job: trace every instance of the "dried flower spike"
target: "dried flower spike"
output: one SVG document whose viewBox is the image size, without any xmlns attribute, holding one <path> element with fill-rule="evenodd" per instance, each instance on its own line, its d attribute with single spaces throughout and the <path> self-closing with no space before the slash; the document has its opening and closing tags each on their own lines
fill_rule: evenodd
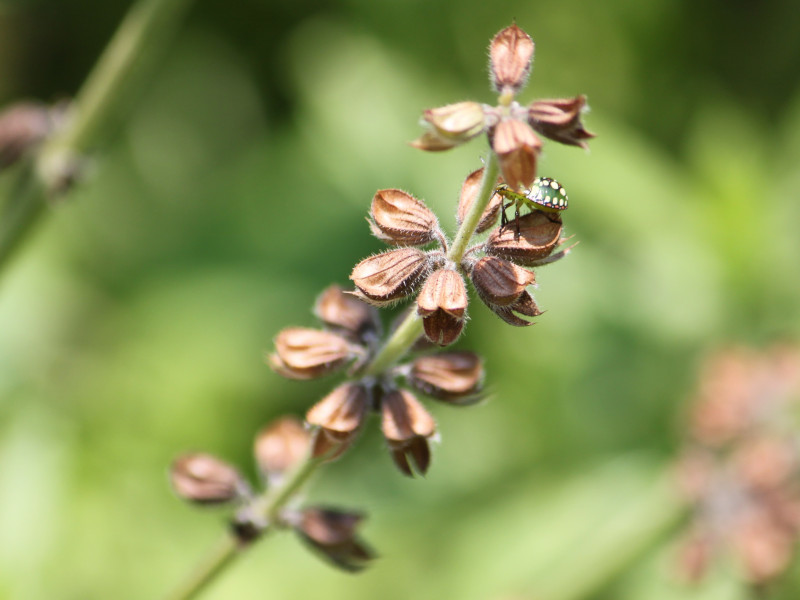
<svg viewBox="0 0 800 600">
<path fill-rule="evenodd" d="M 534 52 L 534 43 L 530 36 L 515 24 L 502 30 L 493 39 L 489 48 L 492 82 L 495 89 L 502 94 L 515 93 L 521 89 L 525 84 L 529 75 Z"/>
<path fill-rule="evenodd" d="M 436 239 L 439 230 L 438 221 L 434 214 L 424 203 L 405 192 L 395 189 L 378 190 L 373 199 L 370 212 L 370 223 L 373 234 L 386 243 L 403 246 L 418 246 L 425 245 Z"/>
<path fill-rule="evenodd" d="M 201 504 L 223 504 L 244 496 L 247 492 L 247 484 L 236 469 L 229 464 L 211 455 L 202 453 L 182 455 L 174 461 L 170 470 L 170 478 L 176 494 L 184 500 Z"/>
</svg>

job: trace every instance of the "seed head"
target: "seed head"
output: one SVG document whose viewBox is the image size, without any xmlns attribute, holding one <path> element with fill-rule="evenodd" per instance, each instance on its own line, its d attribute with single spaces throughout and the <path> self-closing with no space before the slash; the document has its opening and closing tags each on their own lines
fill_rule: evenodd
<svg viewBox="0 0 800 600">
<path fill-rule="evenodd" d="M 334 565 L 346 571 L 353 572 L 359 571 L 366 567 L 366 563 L 375 558 L 374 552 L 361 540 L 357 536 L 357 529 L 364 518 L 362 514 L 349 512 L 326 508 L 311 507 L 303 509 L 298 523 L 295 528 L 302 539 Z"/>
<path fill-rule="evenodd" d="M 360 384 L 348 382 L 337 387 L 309 410 L 305 418 L 309 424 L 320 427 L 312 452 L 315 457 L 330 455 L 329 458 L 335 458 L 341 455 L 356 438 L 364 422 L 369 406 L 369 396 L 365 387 Z"/>
<path fill-rule="evenodd" d="M 564 144 L 578 146 L 588 150 L 587 140 L 596 136 L 586 130 L 580 120 L 581 114 L 586 110 L 586 98 L 583 94 L 572 99 L 541 100 L 532 102 L 528 108 L 528 123 L 539 133 L 550 139 Z"/>
<path fill-rule="evenodd" d="M 437 354 L 419 357 L 413 361 L 408 378 L 409 384 L 426 395 L 452 404 L 461 405 L 471 404 L 481 398 L 480 391 L 484 376 L 484 371 L 481 357 L 474 352 L 444 352 Z"/>
<path fill-rule="evenodd" d="M 177 495 L 183 499 L 192 502 L 202 504 L 223 504 L 245 496 L 248 489 L 245 481 L 233 466 L 211 455 L 202 453 L 195 453 L 181 456 L 174 461 L 170 470 L 170 477 L 173 488 Z"/>
<path fill-rule="evenodd" d="M 275 353 L 268 355 L 268 363 L 278 373 L 288 378 L 302 380 L 317 378 L 343 368 L 346 364 L 363 352 L 362 348 L 349 342 L 344 337 L 332 332 L 296 327 L 291 327 L 281 331 L 275 339 Z"/>
<path fill-rule="evenodd" d="M 378 190 L 373 199 L 370 212 L 370 224 L 372 232 L 378 238 L 387 243 L 400 246 L 420 246 L 428 244 L 434 240 L 439 229 L 437 219 L 433 212 L 426 207 L 424 203 L 405 192 L 395 189 Z"/>
<path fill-rule="evenodd" d="M 478 195 L 484 170 L 485 169 L 481 168 L 471 173 L 467 177 L 462 185 L 457 212 L 457 221 L 460 226 Z M 503 203 L 502 198 L 499 194 L 494 194 L 488 204 L 474 233 L 483 233 L 495 225 Z M 496 183 L 500 183 L 499 177 Z"/>
<path fill-rule="evenodd" d="M 485 256 L 474 264 L 471 274 L 472 281 L 481 297 L 489 304 L 499 306 L 508 306 L 514 304 L 520 297 L 527 287 L 535 282 L 534 273 L 505 260 L 491 256 Z"/>
<path fill-rule="evenodd" d="M 437 137 L 442 139 L 447 143 L 457 145 L 467 141 L 485 130 L 487 124 L 483 106 L 478 102 L 466 101 L 426 110 L 423 116 L 424 122 L 431 128 L 430 132 Z"/>
<path fill-rule="evenodd" d="M 373 256 L 363 260 L 354 267 L 350 277 L 363 297 L 372 303 L 378 305 L 389 304 L 412 293 L 415 286 L 425 274 L 428 268 L 428 260 L 426 254 L 415 248 L 402 248 Z"/>
<path fill-rule="evenodd" d="M 254 447 L 255 458 L 261 472 L 271 485 L 275 485 L 282 476 L 296 466 L 308 453 L 310 449 L 310 435 L 297 418 L 287 416 L 279 419 L 264 427 L 255 438 Z"/>
<path fill-rule="evenodd" d="M 427 440 L 435 434 L 435 423 L 432 417 L 409 391 L 401 389 L 388 391 L 383 397 L 381 402 L 382 412 L 382 430 L 390 449 L 395 465 L 406 475 L 413 476 L 413 472 L 409 462 L 409 456 L 413 461 L 419 474 L 425 474 L 430 463 L 430 453 Z"/>
<path fill-rule="evenodd" d="M 491 145 L 498 158 L 503 178 L 510 187 L 516 190 L 531 188 L 536 176 L 538 158 L 542 145 L 541 141 L 528 124 L 522 121 L 514 119 L 507 119 L 500 122 L 494 130 L 491 140 Z"/>
<path fill-rule="evenodd" d="M 423 317 L 423 323 L 426 335 L 431 341 L 442 346 L 450 345 L 459 337 L 464 325 L 468 300 L 466 289 L 463 279 L 459 273 L 451 269 L 438 269 L 426 281 L 417 299 L 417 310 L 419 315 Z"/>
<path fill-rule="evenodd" d="M 530 36 L 515 24 L 502 30 L 493 39 L 489 48 L 491 77 L 494 88 L 502 94 L 518 92 L 525 84 L 529 75 L 534 52 L 534 43 Z"/>
<path fill-rule="evenodd" d="M 519 236 L 516 232 L 516 227 L 512 226 L 496 229 L 489 237 L 485 246 L 487 254 L 503 258 L 523 266 L 535 266 L 550 255 L 560 242 L 563 228 L 561 217 L 557 214 L 552 214 L 537 210 L 522 216 L 516 221 L 519 228 Z"/>
<path fill-rule="evenodd" d="M 366 336 L 371 337 L 375 335 L 380 327 L 377 310 L 351 294 L 345 293 L 339 285 L 332 285 L 325 290 L 317 300 L 314 310 L 314 314 L 329 327 L 346 334 L 350 335 L 352 339 L 361 340 Z"/>
</svg>

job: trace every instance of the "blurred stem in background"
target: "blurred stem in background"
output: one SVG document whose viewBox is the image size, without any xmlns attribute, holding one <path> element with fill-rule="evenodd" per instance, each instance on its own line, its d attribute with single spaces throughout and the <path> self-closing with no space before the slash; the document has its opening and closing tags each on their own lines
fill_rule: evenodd
<svg viewBox="0 0 800 600">
<path fill-rule="evenodd" d="M 45 212 L 48 200 L 66 191 L 81 175 L 87 154 L 104 142 L 119 117 L 137 91 L 149 67 L 155 64 L 192 0 L 138 0 L 131 8 L 79 92 L 74 103 L 69 109 L 65 124 L 42 147 L 34 163 L 19 170 L 8 197 L 0 203 L 0 275 L 7 266 L 14 253 Z"/>
</svg>

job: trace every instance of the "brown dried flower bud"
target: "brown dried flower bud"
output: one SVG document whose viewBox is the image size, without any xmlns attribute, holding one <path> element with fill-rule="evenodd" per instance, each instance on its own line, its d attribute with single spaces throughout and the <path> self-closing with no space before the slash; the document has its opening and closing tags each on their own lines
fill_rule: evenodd
<svg viewBox="0 0 800 600">
<path fill-rule="evenodd" d="M 40 142 L 52 131 L 53 123 L 48 108 L 42 104 L 30 102 L 20 102 L 4 109 L 0 114 L 0 169 L 7 167 L 18 161 L 29 149 Z"/>
<path fill-rule="evenodd" d="M 577 146 L 587 149 L 588 145 L 586 140 L 593 138 L 595 134 L 588 132 L 580 121 L 581 113 L 585 110 L 586 98 L 583 94 L 572 99 L 539 100 L 531 103 L 528 109 L 528 122 L 539 133 L 550 139 L 564 144 Z"/>
<path fill-rule="evenodd" d="M 492 80 L 494 88 L 499 92 L 504 93 L 508 91 L 515 92 L 523 87 L 529 74 L 534 51 L 534 43 L 530 36 L 515 24 L 502 30 L 493 38 L 489 49 Z"/>
<path fill-rule="evenodd" d="M 485 246 L 487 254 L 503 258 L 523 266 L 535 266 L 550 255 L 560 242 L 563 226 L 560 215 L 553 213 L 546 213 L 542 211 L 534 211 L 528 214 L 520 216 L 517 222 L 520 230 L 518 236 L 515 227 L 498 228 L 489 237 Z"/>
<path fill-rule="evenodd" d="M 445 151 L 454 148 L 461 143 L 457 140 L 443 137 L 439 135 L 434 131 L 425 131 L 422 135 L 408 144 L 413 147 L 424 151 L 433 152 Z"/>
<path fill-rule="evenodd" d="M 254 454 L 260 470 L 272 485 L 284 474 L 294 468 L 308 454 L 310 447 L 310 434 L 299 420 L 293 417 L 287 416 L 278 419 L 268 425 L 259 432 L 255 439 L 254 448 Z"/>
<path fill-rule="evenodd" d="M 426 254 L 415 248 L 402 248 L 373 256 L 363 260 L 354 267 L 350 277 L 365 299 L 378 305 L 391 303 L 412 293 L 415 286 L 428 270 L 428 262 Z"/>
<path fill-rule="evenodd" d="M 427 244 L 436 239 L 438 228 L 438 222 L 436 216 L 424 203 L 405 192 L 395 189 L 386 189 L 377 191 L 373 199 L 370 212 L 371 219 L 370 224 L 372 232 L 376 237 L 389 244 L 408 246 L 419 246 Z"/>
<path fill-rule="evenodd" d="M 504 181 L 513 189 L 531 189 L 536 176 L 538 156 L 542 146 L 541 141 L 527 123 L 514 119 L 507 119 L 500 122 L 494 130 L 491 141 L 492 147 L 498 158 Z"/>
<path fill-rule="evenodd" d="M 226 503 L 248 494 L 247 484 L 236 469 L 228 463 L 208 454 L 200 453 L 182 455 L 173 462 L 170 471 L 171 482 L 174 490 L 178 496 L 185 500 L 201 504 L 217 504 Z"/>
<path fill-rule="evenodd" d="M 463 279 L 459 273 L 451 269 L 438 269 L 426 281 L 417 299 L 417 310 L 419 315 L 423 317 L 423 323 L 426 335 L 432 342 L 442 346 L 451 344 L 459 337 L 464 325 L 468 300 L 466 289 Z"/>
<path fill-rule="evenodd" d="M 346 383 L 337 387 L 310 409 L 305 417 L 309 424 L 321 427 L 314 441 L 313 456 L 318 457 L 331 454 L 329 458 L 335 458 L 341 455 L 355 439 L 363 424 L 369 407 L 369 396 L 364 386 L 356 383 Z"/>
<path fill-rule="evenodd" d="M 412 364 L 408 379 L 410 385 L 424 393 L 434 398 L 447 401 L 452 404 L 463 405 L 473 403 L 481 398 L 479 392 L 481 388 L 484 376 L 482 360 L 480 356 L 472 352 L 445 352 L 416 358 Z"/>
<path fill-rule="evenodd" d="M 518 299 L 528 286 L 535 282 L 535 277 L 533 273 L 501 258 L 486 256 L 476 262 L 472 269 L 471 275 L 472 281 L 481 297 L 487 302 L 494 305 L 505 306 L 512 304 Z"/>
<path fill-rule="evenodd" d="M 438 136 L 458 143 L 462 143 L 481 133 L 486 125 L 486 119 L 482 105 L 472 101 L 466 101 L 426 110 L 422 118 L 433 127 L 433 129 Z"/>
<path fill-rule="evenodd" d="M 345 293 L 339 285 L 332 285 L 325 290 L 317 300 L 314 309 L 314 314 L 329 327 L 340 329 L 352 334 L 357 338 L 361 338 L 367 331 L 374 332 L 379 329 L 379 320 L 375 309 L 360 299 L 351 294 Z"/>
<path fill-rule="evenodd" d="M 275 339 L 275 352 L 267 357 L 270 367 L 281 375 L 290 379 L 305 380 L 324 376 L 341 368 L 364 350 L 352 344 L 343 337 L 333 332 L 297 327 L 291 327 L 281 331 Z"/>
<path fill-rule="evenodd" d="M 397 467 L 406 475 L 413 476 L 413 472 L 409 462 L 409 456 L 413 461 L 418 472 L 425 475 L 430 463 L 430 452 L 427 439 L 435 435 L 435 423 L 432 417 L 412 394 L 406 390 L 391 390 L 382 397 L 382 430 L 391 451 L 393 459 Z"/>
<path fill-rule="evenodd" d="M 483 167 L 471 173 L 467 177 L 462 185 L 457 212 L 457 221 L 460 226 L 467 214 L 478 195 L 484 171 Z M 490 200 L 474 233 L 481 233 L 492 227 L 497 221 L 503 202 L 502 197 L 495 193 Z M 498 177 L 497 185 L 501 181 Z"/>
<path fill-rule="evenodd" d="M 534 323 L 520 317 L 517 314 L 529 317 L 535 317 L 542 314 L 532 297 L 526 290 L 513 304 L 506 306 L 498 306 L 487 303 L 490 309 L 505 322 L 511 325 L 521 327 L 532 325 Z"/>
<path fill-rule="evenodd" d="M 357 537 L 356 529 L 364 518 L 362 514 L 348 512 L 324 508 L 307 508 L 302 511 L 296 530 L 301 537 L 324 557 L 338 567 L 350 572 L 358 571 L 364 569 L 367 562 L 375 557 L 374 552 Z"/>
</svg>

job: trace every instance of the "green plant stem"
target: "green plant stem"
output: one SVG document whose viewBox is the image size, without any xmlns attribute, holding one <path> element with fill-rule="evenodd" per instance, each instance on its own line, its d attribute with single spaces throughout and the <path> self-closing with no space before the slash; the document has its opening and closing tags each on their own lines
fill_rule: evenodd
<svg viewBox="0 0 800 600">
<path fill-rule="evenodd" d="M 14 252 L 46 211 L 47 199 L 70 178 L 85 154 L 101 143 L 117 117 L 134 94 L 146 67 L 154 63 L 170 35 L 174 31 L 192 0 L 139 0 L 131 8 L 79 92 L 76 100 L 70 108 L 64 127 L 46 142 L 39 153 L 35 168 L 22 170 L 0 217 L 0 271 L 6 266 Z"/>
<path fill-rule="evenodd" d="M 269 490 L 253 502 L 253 514 L 266 519 L 267 523 L 273 522 L 280 511 L 325 460 L 309 457 L 299 465 L 290 477 L 280 485 Z M 359 373 L 360 377 L 376 376 L 383 372 L 405 355 L 422 333 L 422 321 L 413 310 L 394 332 L 369 364 Z M 498 173 L 496 156 L 490 152 L 477 199 L 468 212 L 458 231 L 454 242 L 448 254 L 448 259 L 457 264 L 461 259 L 487 205 L 493 193 Z M 238 556 L 237 547 L 228 533 L 225 543 L 220 543 L 220 550 L 209 556 L 174 593 L 169 596 L 167 600 L 187 600 L 193 598 Z"/>
</svg>

